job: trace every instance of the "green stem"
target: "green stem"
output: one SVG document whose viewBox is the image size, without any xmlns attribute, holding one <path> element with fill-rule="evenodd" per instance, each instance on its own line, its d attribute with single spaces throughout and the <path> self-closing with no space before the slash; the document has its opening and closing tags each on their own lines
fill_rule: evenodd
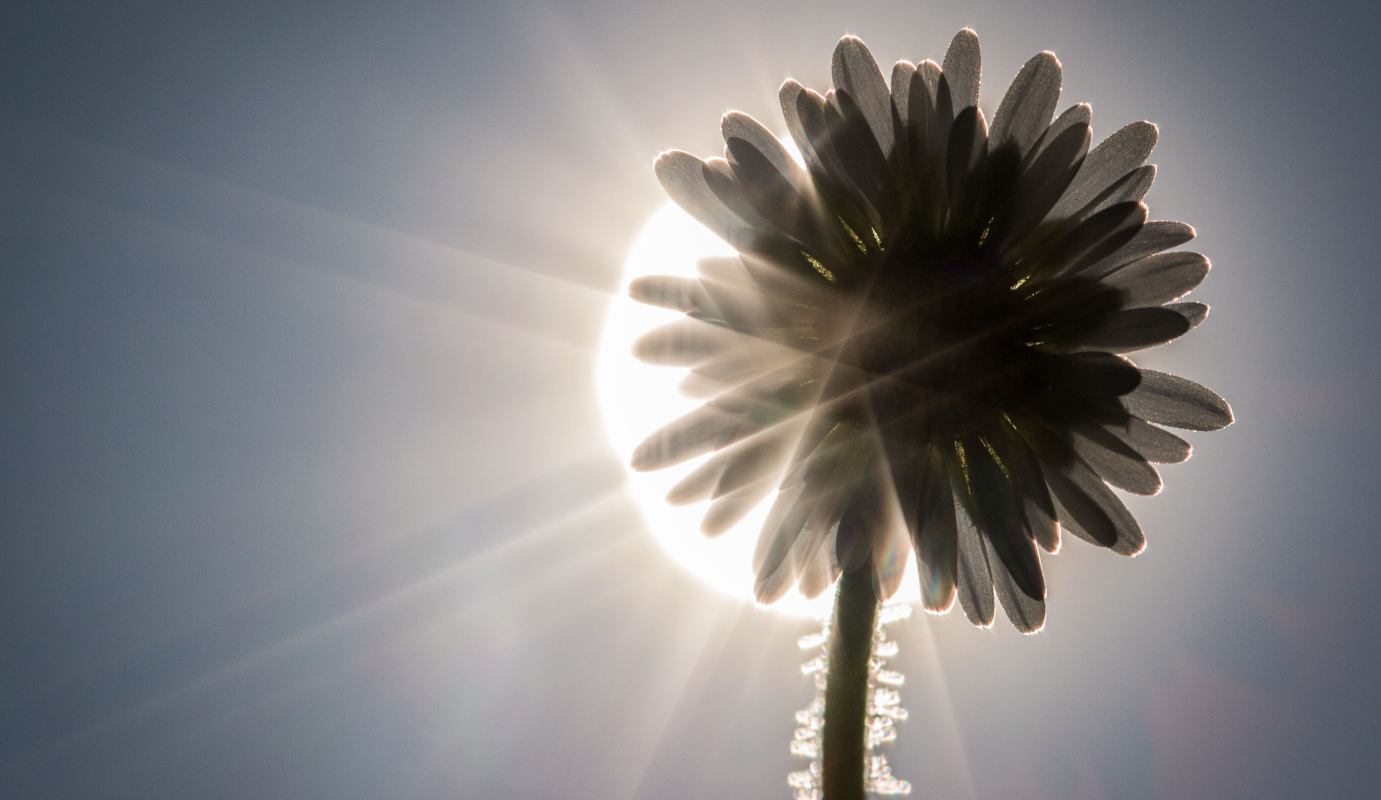
<svg viewBox="0 0 1381 800">
<path fill-rule="evenodd" d="M 865 796 L 865 731 L 868 695 L 869 663 L 878 608 L 874 593 L 870 565 L 866 562 L 861 568 L 844 573 L 839 581 L 830 638 L 823 735 L 822 781 L 824 800 L 862 800 Z"/>
</svg>

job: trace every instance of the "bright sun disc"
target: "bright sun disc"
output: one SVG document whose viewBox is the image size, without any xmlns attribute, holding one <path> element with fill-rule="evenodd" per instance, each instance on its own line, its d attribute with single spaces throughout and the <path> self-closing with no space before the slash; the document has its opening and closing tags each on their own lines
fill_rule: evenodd
<svg viewBox="0 0 1381 800">
<path fill-rule="evenodd" d="M 677 206 L 668 202 L 650 218 L 635 241 L 627 258 L 622 284 L 609 309 L 599 351 L 597 385 L 606 429 L 628 472 L 630 488 L 654 538 L 682 567 L 722 592 L 750 601 L 754 599 L 753 550 L 771 501 L 763 501 L 735 527 L 712 539 L 699 531 L 705 503 L 673 507 L 665 498 L 670 488 L 704 458 L 661 470 L 640 473 L 627 467 L 634 448 L 649 434 L 703 402 L 686 396 L 677 387 L 686 370 L 643 364 L 632 355 L 632 343 L 642 334 L 681 315 L 677 312 L 645 305 L 628 297 L 628 285 L 637 277 L 660 274 L 694 277 L 701 258 L 733 255 L 735 251 Z M 794 589 L 768 608 L 791 615 L 819 617 L 830 605 L 831 592 L 810 601 Z M 919 585 L 912 560 L 894 602 L 919 602 Z"/>
</svg>

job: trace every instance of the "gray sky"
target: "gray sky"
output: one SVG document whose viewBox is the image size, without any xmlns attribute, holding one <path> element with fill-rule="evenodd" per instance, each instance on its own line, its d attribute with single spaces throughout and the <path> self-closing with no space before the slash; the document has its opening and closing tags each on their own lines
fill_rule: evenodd
<svg viewBox="0 0 1381 800">
<path fill-rule="evenodd" d="M 1052 48 L 1066 65 L 1063 103 L 1092 101 L 1096 137 L 1141 117 L 1161 124 L 1152 214 L 1193 223 L 1215 269 L 1196 296 L 1215 307 L 1205 328 L 1144 360 L 1211 384 L 1234 403 L 1237 425 L 1196 439 L 1193 460 L 1167 469 L 1163 496 L 1132 501 L 1151 546 L 1133 561 L 1071 545 L 1051 560 L 1050 625 L 1037 637 L 971 629 L 958 614 L 899 625 L 909 719 L 890 758 L 921 798 L 1348 798 L 1374 795 L 1381 713 L 1373 577 L 1379 559 L 1377 365 L 1378 72 L 1373 54 L 1378 17 L 1362 3 L 648 3 L 235 3 L 8 4 L 0 22 L 0 221 L 0 796 L 31 798 L 616 798 L 786 797 L 792 712 L 811 698 L 793 641 L 810 626 L 721 597 L 678 570 L 648 536 L 599 421 L 593 373 L 602 320 L 632 238 L 663 199 L 650 162 L 665 147 L 716 153 L 720 113 L 736 107 L 777 125 L 776 86 L 787 76 L 822 87 L 836 38 L 858 33 L 884 63 L 940 56 L 954 30 L 971 24 L 983 40 L 987 106 L 1031 53 Z"/>
</svg>

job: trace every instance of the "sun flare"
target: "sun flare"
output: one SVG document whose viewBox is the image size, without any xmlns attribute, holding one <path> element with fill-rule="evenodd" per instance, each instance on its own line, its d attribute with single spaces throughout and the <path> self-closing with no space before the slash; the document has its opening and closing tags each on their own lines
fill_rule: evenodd
<svg viewBox="0 0 1381 800">
<path fill-rule="evenodd" d="M 637 445 L 652 431 L 700 404 L 677 387 L 685 372 L 640 362 L 632 353 L 631 344 L 644 333 L 679 316 L 677 312 L 634 302 L 628 295 L 629 284 L 638 277 L 650 275 L 697 276 L 696 265 L 701 258 L 736 255 L 734 250 L 675 204 L 667 203 L 653 214 L 634 241 L 627 258 L 620 288 L 610 305 L 599 351 L 597 383 L 605 427 L 625 466 Z M 701 462 L 703 458 L 666 469 L 642 473 L 626 467 L 630 489 L 651 533 L 666 552 L 683 568 L 722 592 L 752 603 L 754 596 L 753 551 L 771 499 L 763 501 L 737 525 L 712 539 L 701 532 L 702 504 L 676 506 L 666 501 L 668 490 Z M 794 589 L 768 609 L 790 615 L 819 617 L 829 608 L 831 593 L 809 600 Z M 912 561 L 896 601 L 912 603 L 919 600 L 919 584 Z"/>
</svg>

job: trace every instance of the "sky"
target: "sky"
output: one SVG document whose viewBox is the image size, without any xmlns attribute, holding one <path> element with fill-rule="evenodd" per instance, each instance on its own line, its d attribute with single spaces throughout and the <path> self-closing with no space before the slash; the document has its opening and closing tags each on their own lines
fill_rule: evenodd
<svg viewBox="0 0 1381 800">
<path fill-rule="evenodd" d="M 982 37 L 988 110 L 1027 56 L 1051 48 L 1065 64 L 1064 100 L 1093 103 L 1095 138 L 1142 117 L 1161 125 L 1152 214 L 1193 223 L 1215 268 L 1195 297 L 1214 306 L 1205 327 L 1143 360 L 1212 385 L 1232 402 L 1238 422 L 1223 433 L 1193 436 L 1194 459 L 1166 469 L 1162 496 L 1128 501 L 1149 535 L 1148 552 L 1130 561 L 1073 544 L 1050 560 L 1050 623 L 1037 637 L 972 629 L 958 613 L 897 623 L 909 719 L 889 757 L 920 798 L 1128 800 L 1373 797 L 1381 777 L 1375 573 L 1381 558 L 1378 388 L 1378 101 L 1374 11 L 1360 3 L 1202 2 L 514 3 L 7 3 L 0 19 L 0 705 L 0 796 L 22 798 L 785 798 L 793 711 L 811 699 L 794 640 L 812 626 L 715 592 L 671 562 L 649 534 L 602 423 L 594 376 L 603 322 L 639 228 L 665 202 L 650 165 L 661 149 L 718 153 L 718 117 L 731 107 L 776 122 L 776 88 L 786 76 L 822 88 L 838 36 L 860 34 L 883 63 L 940 56 L 954 31 L 968 24 Z"/>
</svg>

